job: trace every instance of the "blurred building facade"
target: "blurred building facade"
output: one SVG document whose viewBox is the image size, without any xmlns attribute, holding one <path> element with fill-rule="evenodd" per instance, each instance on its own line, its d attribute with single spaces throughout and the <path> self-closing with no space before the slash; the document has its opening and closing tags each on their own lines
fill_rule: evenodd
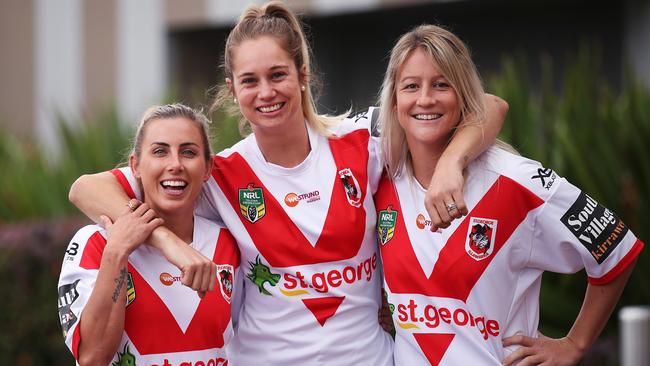
<svg viewBox="0 0 650 366">
<path fill-rule="evenodd" d="M 0 49 L 4 50 L 0 62 L 0 123 L 19 138 L 33 138 L 49 147 L 56 147 L 56 121 L 60 117 L 70 121 L 79 121 L 89 113 L 115 105 L 123 120 L 134 121 L 148 105 L 159 102 L 172 87 L 185 102 L 209 102 L 204 90 L 220 82 L 218 67 L 225 37 L 236 18 L 251 1 L 242 0 L 0 0 Z M 529 57 L 532 74 L 539 73 L 539 54 L 547 54 L 558 60 L 564 59 L 584 41 L 595 41 L 601 45 L 603 70 L 614 85 L 622 83 L 624 70 L 629 66 L 650 87 L 650 0 L 598 1 L 572 0 L 561 1 L 471 0 L 294 0 L 287 3 L 305 16 L 320 72 L 326 77 L 320 105 L 324 111 L 341 112 L 351 106 L 358 109 L 374 102 L 390 48 L 400 34 L 421 23 L 441 23 L 456 33 L 469 44 L 480 71 L 485 75 L 498 69 L 502 56 L 521 52 Z"/>
</svg>

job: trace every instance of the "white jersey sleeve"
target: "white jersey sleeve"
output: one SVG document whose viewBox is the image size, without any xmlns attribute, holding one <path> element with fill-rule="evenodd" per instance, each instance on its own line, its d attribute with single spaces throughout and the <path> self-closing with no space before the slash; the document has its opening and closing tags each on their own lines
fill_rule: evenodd
<svg viewBox="0 0 650 366">
<path fill-rule="evenodd" d="M 611 211 L 549 168 L 542 167 L 538 162 L 520 157 L 508 158 L 516 164 L 504 164 L 500 169 L 509 171 L 504 173 L 519 182 L 544 201 L 542 207 L 534 212 L 534 229 L 530 245 L 529 267 L 561 273 L 574 273 L 585 268 L 591 284 L 603 284 L 612 280 L 627 267 L 639 253 L 643 246 L 622 220 Z M 492 149 L 491 154 L 510 155 L 509 153 Z"/>
<path fill-rule="evenodd" d="M 81 263 L 82 255 L 88 244 L 95 240 L 104 241 L 100 226 L 90 225 L 79 230 L 71 240 L 66 250 L 58 283 L 58 310 L 64 338 L 66 344 L 76 359 L 78 357 L 79 335 L 79 326 L 82 312 L 88 301 L 96 282 L 98 270 L 94 269 L 85 269 Z"/>
<path fill-rule="evenodd" d="M 375 107 L 369 107 L 368 110 L 346 118 L 338 125 L 334 132 L 335 135 L 342 136 L 359 129 L 365 129 L 369 131 L 371 135 L 368 145 L 369 152 L 368 171 L 369 184 L 371 193 L 375 193 L 384 168 L 384 162 L 381 153 L 378 125 L 379 108 Z"/>
</svg>

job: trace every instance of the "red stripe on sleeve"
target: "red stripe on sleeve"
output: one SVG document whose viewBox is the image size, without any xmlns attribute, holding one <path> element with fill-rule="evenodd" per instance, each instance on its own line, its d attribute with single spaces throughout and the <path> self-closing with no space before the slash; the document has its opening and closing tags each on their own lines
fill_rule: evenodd
<svg viewBox="0 0 650 366">
<path fill-rule="evenodd" d="M 79 356 L 78 352 L 79 352 L 80 337 L 81 321 L 81 317 L 73 333 L 72 340 L 71 348 L 73 356 L 77 361 L 79 360 Z"/>
<path fill-rule="evenodd" d="M 114 169 L 110 171 L 116 178 L 125 191 L 129 198 L 133 199 L 137 198 L 128 180 L 121 170 L 117 169 Z"/>
<path fill-rule="evenodd" d="M 618 264 L 603 276 L 599 278 L 595 278 L 591 277 L 588 278 L 588 283 L 594 285 L 604 285 L 612 281 L 620 275 L 637 257 L 640 253 L 644 246 L 644 243 L 638 239 L 633 246 L 624 257 L 620 260 Z"/>
<path fill-rule="evenodd" d="M 88 240 L 83 252 L 81 260 L 79 265 L 80 267 L 88 270 L 99 269 L 104 248 L 106 244 L 106 240 L 99 232 L 95 232 Z"/>
</svg>

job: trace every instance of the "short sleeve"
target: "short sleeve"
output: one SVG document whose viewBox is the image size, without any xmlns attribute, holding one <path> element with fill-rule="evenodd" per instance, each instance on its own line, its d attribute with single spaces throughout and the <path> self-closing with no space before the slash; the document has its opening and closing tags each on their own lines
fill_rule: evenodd
<svg viewBox="0 0 650 366">
<path fill-rule="evenodd" d="M 58 283 L 58 312 L 65 342 L 75 358 L 78 359 L 78 348 L 80 341 L 80 325 L 82 313 L 94 288 L 98 273 L 101 257 L 106 241 L 99 226 L 91 225 L 80 229 L 69 243 L 66 250 Z"/>
<path fill-rule="evenodd" d="M 591 284 L 605 284 L 617 277 L 636 257 L 644 246 L 618 216 L 591 197 L 558 175 L 553 191 L 536 216 L 529 266 L 561 273 L 573 273 L 585 268 Z"/>
<path fill-rule="evenodd" d="M 336 135 L 341 136 L 353 131 L 361 129 L 367 129 L 371 135 L 368 145 L 369 154 L 368 169 L 368 175 L 370 187 L 370 192 L 374 195 L 377 189 L 384 167 L 383 160 L 381 154 L 379 134 L 379 126 L 378 122 L 379 108 L 375 107 L 371 107 L 367 110 L 347 118 L 342 121 L 335 132 Z"/>
</svg>

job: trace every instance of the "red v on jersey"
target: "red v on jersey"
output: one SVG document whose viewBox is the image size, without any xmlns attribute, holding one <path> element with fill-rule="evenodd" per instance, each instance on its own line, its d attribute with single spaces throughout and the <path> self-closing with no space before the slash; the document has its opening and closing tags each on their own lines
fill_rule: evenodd
<svg viewBox="0 0 650 366">
<path fill-rule="evenodd" d="M 523 186 L 504 176 L 500 176 L 449 238 L 441 252 L 430 276 L 425 274 L 414 252 L 402 215 L 398 215 L 396 226 L 393 238 L 381 248 L 385 279 L 392 293 L 417 294 L 458 299 L 465 302 L 474 286 L 504 244 L 530 211 L 541 205 L 543 201 Z M 478 261 L 469 256 L 465 248 L 470 217 L 488 218 L 498 220 L 498 227 L 492 254 L 483 260 Z M 399 200 L 390 179 L 382 179 L 375 200 L 377 209 L 383 209 L 389 205 L 401 211 Z M 508 202 L 508 205 L 497 204 L 501 202 Z"/>
<path fill-rule="evenodd" d="M 287 267 L 343 260 L 354 257 L 358 252 L 364 238 L 366 214 L 363 207 L 355 207 L 348 202 L 344 185 L 337 172 L 335 179 L 330 205 L 323 228 L 316 245 L 312 246 L 301 231 L 286 213 L 279 202 L 271 194 L 241 155 L 234 153 L 227 158 L 215 156 L 212 175 L 236 212 L 240 212 L 239 201 L 239 189 L 246 188 L 251 182 L 255 188 L 262 187 L 266 209 L 265 216 L 254 224 L 237 214 L 258 250 L 272 267 Z M 361 197 L 362 203 L 367 192 L 368 146 L 369 134 L 368 130 L 358 130 L 339 138 L 330 138 L 329 142 L 336 166 L 338 171 L 349 168 L 358 182 L 362 192 Z"/>
<path fill-rule="evenodd" d="M 338 308 L 345 298 L 345 296 L 340 297 L 329 297 L 306 299 L 301 299 L 305 305 L 314 315 L 321 326 L 324 326 L 326 321 L 335 314 Z"/>
<path fill-rule="evenodd" d="M 183 333 L 177 322 L 165 304 L 135 268 L 129 263 L 128 268 L 133 280 L 137 295 L 136 300 L 129 305 L 126 311 L 125 326 L 125 331 L 141 355 L 175 352 L 182 352 L 215 348 L 220 348 L 224 346 L 223 332 L 226 328 L 230 320 L 230 312 L 223 309 L 230 309 L 230 305 L 224 300 L 219 291 L 208 292 L 201 301 L 187 330 Z M 99 269 L 103 251 L 107 240 L 97 231 L 91 237 L 85 248 L 79 265 L 86 269 Z M 238 264 L 239 260 L 234 240 L 229 232 L 221 231 L 219 237 L 213 260 L 218 261 L 235 257 Z"/>
<path fill-rule="evenodd" d="M 421 333 L 415 333 L 413 335 L 416 341 L 422 350 L 425 356 L 431 365 L 438 365 L 456 334 L 447 334 L 443 333 L 439 334 Z"/>
<path fill-rule="evenodd" d="M 132 275 L 138 298 L 128 307 L 126 312 L 125 331 L 141 355 L 200 350 L 214 348 L 220 348 L 224 346 L 223 331 L 227 327 L 230 315 L 226 314 L 218 317 L 214 315 L 227 308 L 228 304 L 221 304 L 224 300 L 219 291 L 209 291 L 201 301 L 192 320 L 184 334 L 168 308 L 144 279 L 130 264 L 129 271 Z"/>
</svg>

